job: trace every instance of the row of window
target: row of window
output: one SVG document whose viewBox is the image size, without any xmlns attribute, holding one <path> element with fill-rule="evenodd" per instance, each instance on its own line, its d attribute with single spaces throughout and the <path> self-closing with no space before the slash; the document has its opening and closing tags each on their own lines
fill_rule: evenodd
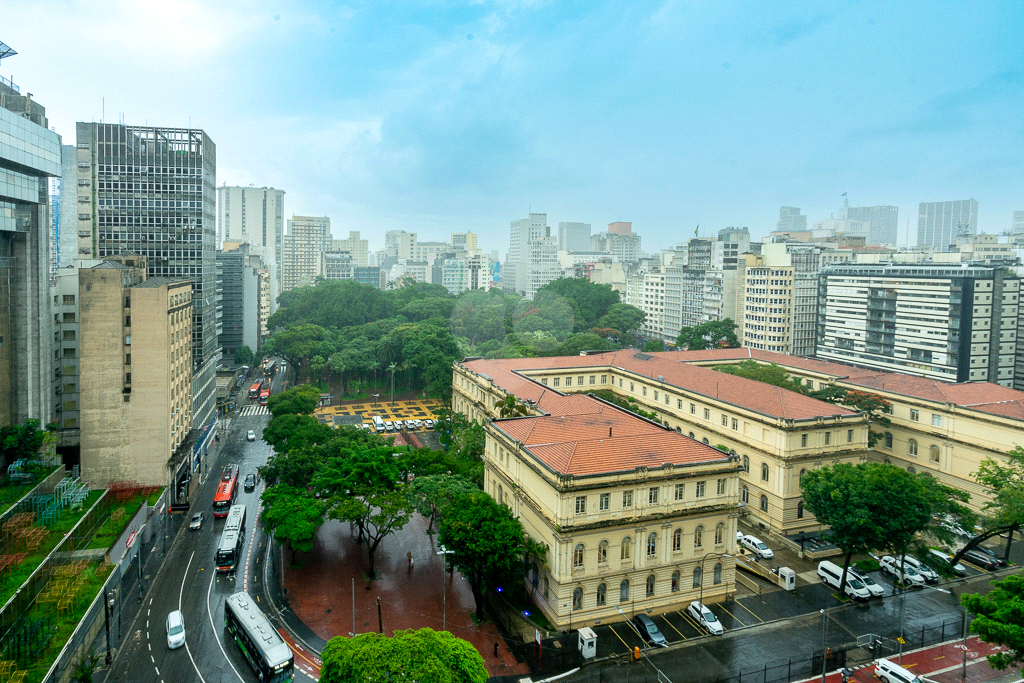
<svg viewBox="0 0 1024 683">
<path fill-rule="evenodd" d="M 575 496 L 575 514 L 587 514 L 588 495 Z M 680 483 L 672 486 L 674 501 L 685 501 L 686 489 L 686 483 Z M 655 505 L 660 503 L 660 497 L 661 487 L 649 487 L 648 492 L 648 505 Z M 603 493 L 598 496 L 599 511 L 606 511 L 610 509 L 612 493 Z M 707 481 L 702 480 L 694 483 L 694 498 L 701 498 L 706 496 Z M 633 507 L 634 491 L 622 491 L 622 509 L 628 509 Z M 727 487 L 727 479 L 721 478 L 716 481 L 716 495 L 725 495 Z"/>
<path fill-rule="evenodd" d="M 586 549 L 584 543 L 579 543 L 574 548 L 572 560 L 572 566 L 575 571 L 583 568 Z M 658 538 L 657 532 L 652 532 L 647 536 L 646 557 L 653 558 L 657 556 Z M 608 540 L 602 540 L 597 546 L 597 560 L 599 565 L 607 564 L 609 545 Z M 631 559 L 632 537 L 626 536 L 620 544 L 620 560 L 626 561 Z M 680 527 L 672 532 L 672 552 L 678 552 L 682 551 L 683 537 L 683 531 Z M 698 525 L 693 532 L 693 548 L 703 548 L 705 529 L 703 525 Z M 724 545 L 725 539 L 725 523 L 719 523 L 714 529 L 714 546 Z"/>
<path fill-rule="evenodd" d="M 907 454 L 913 457 L 917 457 L 919 452 L 919 448 L 917 440 L 910 438 L 907 442 Z M 939 446 L 932 444 L 929 448 L 929 458 L 932 463 L 940 463 L 940 450 Z M 883 444 L 886 449 L 893 449 L 893 434 L 885 431 Z"/>
<path fill-rule="evenodd" d="M 600 583 L 596 590 L 595 606 L 599 607 L 607 605 L 607 583 Z M 585 592 L 582 587 L 577 587 L 573 593 L 572 610 L 577 611 L 583 609 L 584 596 Z M 623 579 L 620 584 L 619 603 L 630 602 L 630 583 L 628 579 Z M 657 584 L 656 575 L 652 574 L 646 578 L 645 597 L 655 597 Z M 702 571 L 701 567 L 695 567 L 692 576 L 692 589 L 699 589 L 703 581 Z M 674 571 L 671 577 L 671 592 L 679 592 L 681 583 L 681 571 Z M 722 584 L 723 565 L 719 563 L 714 566 L 713 573 L 713 585 Z M 547 599 L 547 581 L 545 577 L 545 599 Z"/>
</svg>

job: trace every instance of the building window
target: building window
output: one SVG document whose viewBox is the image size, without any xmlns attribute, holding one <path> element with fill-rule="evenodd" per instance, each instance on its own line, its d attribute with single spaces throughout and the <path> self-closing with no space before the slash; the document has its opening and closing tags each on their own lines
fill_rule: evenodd
<svg viewBox="0 0 1024 683">
<path fill-rule="evenodd" d="M 694 432 L 690 431 L 688 434 L 689 438 L 694 439 L 695 437 L 695 436 Z"/>
<path fill-rule="evenodd" d="M 930 462 L 935 463 L 939 463 L 940 457 L 940 450 L 938 446 L 932 445 L 929 450 Z"/>
<path fill-rule="evenodd" d="M 716 525 L 714 541 L 715 540 L 715 546 L 722 545 L 724 541 L 725 526 L 722 522 Z"/>
<path fill-rule="evenodd" d="M 854 430 L 850 429 L 848 430 L 847 431 L 847 443 L 852 443 L 853 440 Z"/>
<path fill-rule="evenodd" d="M 77 428 L 77 418 L 65 418 L 63 422 L 64 428 Z"/>
<path fill-rule="evenodd" d="M 622 508 L 631 508 L 633 504 L 633 491 L 625 491 L 622 495 Z"/>
<path fill-rule="evenodd" d="M 654 505 L 659 503 L 658 496 L 659 491 L 658 487 L 650 487 L 649 490 L 649 505 Z"/>
<path fill-rule="evenodd" d="M 678 592 L 680 588 L 680 581 L 681 575 L 679 571 L 675 571 L 672 575 L 671 582 L 671 592 Z"/>
<path fill-rule="evenodd" d="M 647 577 L 646 584 L 646 597 L 653 597 L 655 593 L 655 587 L 656 579 L 653 574 Z"/>
<path fill-rule="evenodd" d="M 704 528 L 702 525 L 698 525 L 694 532 L 694 547 L 699 548 L 703 547 L 703 534 Z"/>
<path fill-rule="evenodd" d="M 694 568 L 693 573 L 693 577 L 692 588 L 700 588 L 702 581 L 702 572 L 700 566 Z"/>
<path fill-rule="evenodd" d="M 695 497 L 699 498 L 705 496 L 706 492 L 706 481 L 699 481 L 695 483 Z"/>
<path fill-rule="evenodd" d="M 760 500 L 760 509 L 765 512 L 768 512 L 768 499 L 766 495 L 761 495 Z"/>
<path fill-rule="evenodd" d="M 825 445 L 829 445 L 830 443 L 831 432 L 825 432 L 824 435 L 824 441 Z"/>
<path fill-rule="evenodd" d="M 62 316 L 62 321 L 65 323 L 75 323 L 75 312 L 64 312 Z"/>
<path fill-rule="evenodd" d="M 888 449 L 892 449 L 893 445 L 893 435 L 889 432 L 885 432 L 884 437 L 884 447 Z"/>
<path fill-rule="evenodd" d="M 717 495 L 725 495 L 726 491 L 727 480 L 723 478 L 717 480 L 717 484 L 716 491 Z"/>
<path fill-rule="evenodd" d="M 738 421 L 736 418 L 732 418 L 731 421 L 731 428 L 734 430 L 738 430 Z"/>
<path fill-rule="evenodd" d="M 656 390 L 654 392 L 654 399 L 655 401 L 659 400 L 659 392 L 660 391 Z"/>
<path fill-rule="evenodd" d="M 647 543 L 647 557 L 652 558 L 656 556 L 657 534 L 653 532 L 648 536 Z"/>
<path fill-rule="evenodd" d="M 610 509 L 610 493 L 604 493 L 600 494 L 599 501 L 599 511 L 606 511 Z"/>
<path fill-rule="evenodd" d="M 565 385 L 567 388 L 572 386 L 572 377 L 565 377 Z"/>
<path fill-rule="evenodd" d="M 704 445 L 709 445 L 709 440 L 706 436 L 702 439 L 702 443 L 706 444 Z"/>
<path fill-rule="evenodd" d="M 672 548 L 673 552 L 677 552 L 681 550 L 682 529 L 677 529 L 673 532 L 672 543 Z"/>
<path fill-rule="evenodd" d="M 721 420 L 722 426 L 728 426 L 728 416 L 724 414 L 721 415 Z"/>
<path fill-rule="evenodd" d="M 694 415 L 696 414 L 696 406 L 694 403 L 690 403 L 690 413 Z"/>
<path fill-rule="evenodd" d="M 644 386 L 642 388 L 642 394 L 645 398 L 647 395 L 647 388 L 648 387 Z"/>
<path fill-rule="evenodd" d="M 75 295 L 71 295 L 65 294 L 63 297 L 63 305 L 75 305 Z"/>
<path fill-rule="evenodd" d="M 624 579 L 620 584 L 620 595 L 619 602 L 629 602 L 629 592 L 630 585 L 628 579 Z"/>
<path fill-rule="evenodd" d="M 126 373 L 125 378 L 125 383 L 130 384 L 131 382 L 131 373 Z"/>
<path fill-rule="evenodd" d="M 916 474 L 916 470 L 914 467 L 910 466 L 908 466 L 907 471 L 912 474 Z"/>
<path fill-rule="evenodd" d="M 603 385 L 607 383 L 607 375 L 601 375 L 601 382 L 599 382 Z"/>
<path fill-rule="evenodd" d="M 742 469 L 745 473 L 750 471 L 750 460 L 748 456 L 744 455 L 742 458 Z"/>
<path fill-rule="evenodd" d="M 548 601 L 549 593 L 549 578 L 545 574 L 543 581 L 543 591 L 544 599 Z"/>
<path fill-rule="evenodd" d="M 681 399 L 677 399 L 677 409 L 680 410 L 682 409 L 682 403 L 683 403 Z"/>
<path fill-rule="evenodd" d="M 685 484 L 676 484 L 674 488 L 674 501 L 680 501 L 684 499 L 685 491 Z"/>
<path fill-rule="evenodd" d="M 607 564 L 607 557 L 608 543 L 606 540 L 602 540 L 598 546 L 598 564 Z"/>
<path fill-rule="evenodd" d="M 595 385 L 596 383 L 596 376 L 590 376 L 589 379 L 589 384 L 591 385 Z"/>
<path fill-rule="evenodd" d="M 556 377 L 554 378 L 553 379 L 553 386 L 555 387 L 559 387 L 560 385 L 560 378 Z"/>
<path fill-rule="evenodd" d="M 575 499 L 575 514 L 586 514 L 586 496 L 577 496 Z"/>
<path fill-rule="evenodd" d="M 604 606 L 606 602 L 607 585 L 604 583 L 600 583 L 597 588 L 596 599 L 596 606 Z"/>
<path fill-rule="evenodd" d="M 630 382 L 630 391 L 631 393 L 635 393 L 635 386 L 634 382 Z"/>
<path fill-rule="evenodd" d="M 745 485 L 741 487 L 741 500 L 744 504 L 749 503 L 749 488 Z"/>
<path fill-rule="evenodd" d="M 123 402 L 128 403 L 126 402 L 130 402 L 130 394 L 123 394 Z"/>
<path fill-rule="evenodd" d="M 932 414 L 932 426 L 937 427 L 942 427 L 942 416 L 937 414 Z"/>
<path fill-rule="evenodd" d="M 573 556 L 573 569 L 579 569 L 583 567 L 584 557 L 584 546 L 581 544 L 577 544 L 574 549 Z"/>
<path fill-rule="evenodd" d="M 713 584 L 717 585 L 722 583 L 722 576 L 723 568 L 721 563 L 717 563 L 714 568 L 713 573 Z"/>
<path fill-rule="evenodd" d="M 623 379 L 621 378 L 619 378 L 618 383 L 619 388 L 623 388 Z"/>
<path fill-rule="evenodd" d="M 761 480 L 767 482 L 769 481 L 769 467 L 767 463 L 762 463 L 761 472 Z"/>
<path fill-rule="evenodd" d="M 908 439 L 908 454 L 911 456 L 916 457 L 918 453 L 918 445 L 915 439 Z"/>
<path fill-rule="evenodd" d="M 76 338 L 76 330 L 65 330 L 62 335 L 64 341 L 74 341 Z"/>
<path fill-rule="evenodd" d="M 631 552 L 631 537 L 625 537 L 622 542 L 620 549 L 620 560 L 629 560 Z"/>
<path fill-rule="evenodd" d="M 801 520 L 804 516 L 804 505 L 803 501 L 799 501 L 797 507 L 797 518 Z"/>
<path fill-rule="evenodd" d="M 548 379 L 546 378 L 541 378 L 541 381 L 542 385 L 547 386 L 548 386 Z"/>
<path fill-rule="evenodd" d="M 801 434 L 801 447 L 806 447 L 807 445 L 808 439 L 808 435 L 806 434 Z"/>
<path fill-rule="evenodd" d="M 919 411 L 916 409 L 910 409 L 910 420 L 915 422 L 919 421 Z"/>
<path fill-rule="evenodd" d="M 573 593 L 572 607 L 573 611 L 577 611 L 582 609 L 583 593 L 583 588 L 576 588 Z"/>
<path fill-rule="evenodd" d="M 577 385 L 581 387 L 584 383 L 584 377 L 582 376 L 578 376 L 577 379 Z"/>
<path fill-rule="evenodd" d="M 709 420 L 710 420 L 710 409 L 706 408 L 704 410 L 704 419 Z"/>
</svg>

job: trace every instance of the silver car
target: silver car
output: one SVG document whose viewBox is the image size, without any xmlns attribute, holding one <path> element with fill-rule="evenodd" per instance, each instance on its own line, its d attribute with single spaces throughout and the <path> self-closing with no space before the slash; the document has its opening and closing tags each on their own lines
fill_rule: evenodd
<svg viewBox="0 0 1024 683">
<path fill-rule="evenodd" d="M 167 615 L 166 624 L 167 641 L 169 649 L 176 649 L 185 644 L 185 629 L 182 614 L 180 610 L 174 610 Z"/>
<path fill-rule="evenodd" d="M 714 613 L 699 601 L 692 601 L 688 607 L 687 612 L 691 618 L 695 621 L 711 635 L 721 635 L 725 632 L 721 622 Z"/>
</svg>

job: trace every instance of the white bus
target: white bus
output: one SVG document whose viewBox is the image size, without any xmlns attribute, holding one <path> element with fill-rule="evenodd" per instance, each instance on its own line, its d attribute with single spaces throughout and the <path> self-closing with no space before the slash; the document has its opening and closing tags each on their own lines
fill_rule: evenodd
<svg viewBox="0 0 1024 683">
<path fill-rule="evenodd" d="M 224 572 L 235 571 L 244 547 L 246 506 L 242 505 L 235 505 L 230 508 L 222 533 L 222 537 L 217 549 L 215 560 L 218 571 Z"/>
</svg>

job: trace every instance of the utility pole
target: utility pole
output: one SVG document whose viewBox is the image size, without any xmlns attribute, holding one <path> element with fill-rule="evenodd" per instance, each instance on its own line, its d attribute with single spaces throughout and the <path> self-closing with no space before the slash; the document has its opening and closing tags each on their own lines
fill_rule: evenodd
<svg viewBox="0 0 1024 683">
<path fill-rule="evenodd" d="M 962 678 L 966 681 L 967 668 L 967 650 L 968 616 L 966 607 L 964 611 L 962 646 Z"/>
<path fill-rule="evenodd" d="M 382 615 L 381 608 L 381 599 L 378 595 L 376 601 L 378 612 L 379 632 L 383 635 Z"/>
<path fill-rule="evenodd" d="M 105 663 L 108 667 L 111 663 L 112 659 L 111 653 L 110 630 L 109 598 L 106 590 L 104 590 L 104 604 L 105 622 L 106 642 L 107 646 L 106 650 Z"/>
<path fill-rule="evenodd" d="M 822 653 L 823 657 L 822 662 L 822 670 L 821 679 L 822 683 L 826 683 L 827 661 L 827 647 L 826 643 L 827 625 L 827 617 L 825 609 L 821 609 L 820 612 L 823 619 L 822 626 L 823 624 L 822 637 Z"/>
</svg>

